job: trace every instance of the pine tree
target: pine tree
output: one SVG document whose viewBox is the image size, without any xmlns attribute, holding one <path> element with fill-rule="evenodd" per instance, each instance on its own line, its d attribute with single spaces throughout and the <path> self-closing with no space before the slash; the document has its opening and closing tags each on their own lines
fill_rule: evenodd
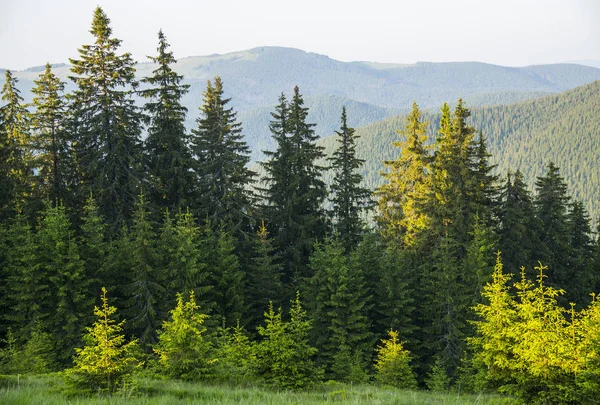
<svg viewBox="0 0 600 405">
<path fill-rule="evenodd" d="M 349 373 L 351 369 L 342 370 L 338 357 L 341 351 L 346 350 L 345 356 L 350 362 L 355 354 L 364 367 L 364 361 L 371 356 L 367 349 L 370 347 L 369 319 L 365 316 L 370 308 L 370 301 L 362 274 L 362 269 L 350 260 L 341 240 L 337 239 L 326 241 L 324 246 L 318 245 L 311 258 L 310 265 L 314 275 L 309 282 L 311 317 L 313 321 L 312 339 L 319 351 L 318 362 L 324 365 L 329 373 L 335 377 L 344 380 L 350 376 L 339 373 Z"/>
<path fill-rule="evenodd" d="M 258 375 L 263 378 L 267 383 L 283 389 L 305 389 L 311 386 L 320 379 L 321 373 L 315 366 L 313 358 L 318 350 L 309 345 L 308 336 L 311 328 L 310 321 L 306 319 L 306 313 L 302 308 L 298 293 L 290 308 L 290 319 L 287 323 L 281 319 L 281 311 L 275 312 L 271 303 L 268 310 L 265 314 L 265 326 L 258 326 L 258 333 L 264 339 L 259 343 L 257 355 L 257 365 Z"/>
<path fill-rule="evenodd" d="M 221 78 L 217 76 L 214 81 L 214 85 L 209 81 L 204 96 L 203 104 L 200 110 L 202 115 L 197 121 L 197 128 L 192 131 L 191 144 L 196 161 L 195 166 L 198 191 L 196 203 L 199 218 L 208 219 L 213 227 L 224 226 L 226 231 L 247 232 L 249 226 L 253 200 L 248 188 L 253 181 L 255 174 L 246 167 L 249 161 L 249 149 L 243 138 L 241 125 L 237 120 L 236 114 L 228 104 L 231 100 L 224 97 L 223 84 Z"/>
<path fill-rule="evenodd" d="M 44 218 L 36 237 L 35 271 L 48 279 L 51 295 L 41 302 L 48 307 L 49 318 L 41 324 L 52 336 L 58 360 L 64 364 L 69 362 L 74 354 L 73 350 L 80 343 L 80 339 L 86 325 L 93 302 L 89 297 L 89 280 L 86 276 L 85 264 L 79 253 L 79 247 L 64 206 L 58 205 L 54 207 L 49 206 L 44 213 Z"/>
<path fill-rule="evenodd" d="M 560 175 L 558 168 L 551 162 L 548 166 L 548 170 L 545 176 L 538 177 L 535 184 L 536 188 L 536 193 L 534 201 L 536 217 L 540 220 L 540 245 L 537 249 L 545 264 L 549 267 L 548 282 L 551 287 L 564 288 L 575 275 L 568 262 L 569 252 L 568 210 L 570 199 L 567 193 L 567 186 L 564 180 Z"/>
<path fill-rule="evenodd" d="M 369 206 L 370 191 L 360 186 L 363 176 L 358 172 L 365 160 L 356 158 L 356 141 L 358 137 L 353 128 L 348 127 L 345 106 L 342 111 L 340 131 L 336 131 L 339 144 L 338 148 L 328 160 L 331 162 L 331 168 L 335 173 L 331 190 L 333 194 L 332 202 L 333 206 L 332 213 L 335 229 L 344 242 L 346 250 L 350 251 L 359 243 L 365 224 L 360 214 Z"/>
<path fill-rule="evenodd" d="M 206 298 L 214 313 L 218 325 L 234 326 L 239 321 L 244 323 L 245 303 L 244 290 L 245 275 L 235 251 L 235 239 L 223 230 L 213 231 L 209 223 L 204 226 L 202 237 L 201 246 L 203 261 L 211 288 L 206 294 Z"/>
<path fill-rule="evenodd" d="M 166 374 L 171 377 L 186 380 L 199 380 L 205 378 L 211 374 L 212 362 L 210 358 L 211 344 L 206 338 L 206 328 L 204 324 L 208 316 L 199 312 L 199 307 L 196 303 L 193 291 L 190 291 L 188 300 L 184 301 L 181 294 L 177 293 L 177 306 L 170 313 L 170 320 L 163 322 L 162 328 L 159 332 L 159 338 L 154 350 L 159 357 L 159 363 Z"/>
<path fill-rule="evenodd" d="M 286 286 L 297 286 L 302 278 L 307 276 L 306 266 L 314 243 L 325 235 L 326 225 L 323 203 L 326 196 L 326 187 L 321 178 L 322 167 L 318 165 L 318 160 L 323 159 L 323 148 L 314 144 L 317 138 L 313 128 L 315 124 L 306 123 L 308 108 L 304 107 L 304 101 L 296 85 L 292 101 L 288 103 L 285 96 L 281 96 L 272 116 L 270 128 L 278 148 L 273 152 L 265 152 L 270 159 L 262 164 L 266 172 L 265 180 L 266 186 L 262 191 L 265 202 L 264 208 L 270 229 L 273 229 L 277 249 L 281 256 L 284 270 L 283 281 Z"/>
<path fill-rule="evenodd" d="M 281 282 L 282 269 L 275 251 L 272 240 L 263 221 L 257 233 L 257 237 L 255 240 L 255 248 L 253 260 L 248 272 L 247 298 L 248 304 L 248 318 L 250 327 L 255 327 L 263 318 L 264 308 L 268 307 L 269 302 L 273 302 L 276 305 L 281 305 L 283 300 L 283 290 Z"/>
<path fill-rule="evenodd" d="M 581 201 L 574 201 L 567 215 L 569 238 L 569 272 L 572 276 L 567 279 L 565 285 L 560 286 L 566 290 L 565 297 L 568 302 L 573 302 L 581 304 L 589 302 L 589 293 L 593 291 L 595 274 L 593 267 L 593 243 L 590 218 Z"/>
<path fill-rule="evenodd" d="M 377 356 L 375 366 L 377 372 L 376 379 L 382 384 L 404 389 L 417 389 L 417 383 L 415 375 L 410 366 L 410 353 L 404 349 L 402 342 L 399 339 L 399 333 L 393 329 L 388 332 L 389 339 L 382 339 L 382 345 L 377 347 Z"/>
<path fill-rule="evenodd" d="M 102 9 L 97 6 L 90 31 L 96 40 L 93 45 L 83 45 L 79 52 L 80 59 L 70 59 L 73 74 L 70 78 L 78 87 L 70 97 L 71 103 L 70 116 L 72 117 L 69 130 L 73 132 L 79 177 L 75 185 L 84 197 L 91 192 L 97 200 L 101 215 L 107 221 L 109 233 L 116 233 L 124 222 L 129 223 L 132 215 L 140 178 L 140 164 L 141 150 L 140 145 L 141 115 L 132 96 L 136 87 L 134 62 L 129 53 L 117 54 L 121 40 L 111 37 L 113 29 L 109 26 L 110 21 Z"/>
<path fill-rule="evenodd" d="M 54 205 L 62 201 L 64 205 L 69 203 L 69 191 L 67 181 L 68 170 L 72 169 L 69 151 L 70 145 L 67 137 L 66 124 L 66 102 L 64 94 L 65 83 L 60 80 L 52 71 L 51 65 L 47 62 L 44 73 L 40 74 L 39 79 L 33 82 L 37 85 L 31 92 L 35 94 L 32 105 L 35 109 L 32 113 L 31 122 L 34 129 L 32 133 L 32 145 L 36 155 L 37 179 L 39 198 L 51 201 Z"/>
<path fill-rule="evenodd" d="M 29 337 L 36 324 L 47 325 L 50 314 L 48 303 L 52 293 L 51 284 L 47 274 L 38 270 L 36 262 L 36 244 L 35 235 L 23 214 L 18 213 L 8 224 L 4 242 L 5 257 L 6 263 L 4 270 L 7 278 L 4 293 L 6 298 L 8 309 L 6 316 L 9 325 L 14 325 L 14 337 L 18 344 L 23 344 Z"/>
<path fill-rule="evenodd" d="M 520 267 L 524 266 L 528 269 L 533 267 L 535 260 L 542 260 L 541 252 L 537 249 L 539 245 L 539 224 L 536 217 L 531 194 L 528 190 L 521 172 L 517 170 L 514 174 L 508 173 L 505 185 L 501 190 L 499 207 L 498 208 L 500 224 L 498 232 L 498 245 L 503 257 L 503 265 L 508 274 L 518 274 Z"/>
<path fill-rule="evenodd" d="M 116 308 L 108 305 L 107 292 L 103 287 L 101 296 L 102 307 L 95 307 L 94 313 L 98 319 L 88 328 L 88 332 L 84 337 L 86 345 L 82 348 L 77 348 L 73 368 L 67 370 L 65 375 L 67 386 L 75 392 L 98 393 L 106 392 L 111 393 L 123 388 L 129 382 L 132 372 L 141 366 L 140 361 L 136 358 L 138 350 L 136 340 L 125 343 L 125 337 L 122 332 L 125 321 L 117 322 L 113 319 L 116 313 Z"/>
<path fill-rule="evenodd" d="M 141 344 L 150 345 L 156 343 L 156 331 L 166 314 L 160 313 L 160 301 L 165 291 L 166 276 L 163 271 L 158 265 L 158 253 L 156 249 L 156 236 L 149 218 L 146 196 L 140 195 L 135 209 L 132 228 L 128 236 L 130 240 L 129 258 L 131 265 L 129 272 L 131 279 L 126 288 L 127 300 L 127 308 L 125 312 L 129 320 L 127 329 L 139 337 Z"/>
<path fill-rule="evenodd" d="M 157 249 L 161 256 L 159 266 L 166 270 L 167 289 L 166 296 L 161 301 L 174 302 L 177 293 L 188 295 L 190 291 L 195 291 L 195 298 L 201 306 L 208 308 L 207 294 L 214 287 L 209 284 L 207 266 L 202 246 L 201 230 L 197 225 L 195 219 L 190 211 L 177 213 L 174 224 L 168 212 L 165 213 L 165 217 L 158 242 Z"/>
<path fill-rule="evenodd" d="M 23 99 L 16 85 L 18 81 L 12 74 L 11 70 L 6 70 L 5 75 L 6 80 L 1 92 L 1 99 L 5 104 L 0 107 L 0 190 L 0 222 L 14 215 L 15 206 L 21 209 L 25 208 L 26 202 L 30 199 L 32 190 L 32 178 L 31 143 L 29 135 L 29 114 L 23 103 Z"/>
<path fill-rule="evenodd" d="M 154 63 L 158 64 L 157 69 L 153 71 L 153 76 L 145 78 L 141 81 L 151 87 L 139 92 L 144 98 L 149 99 L 144 108 L 149 116 L 150 124 L 144 146 L 144 163 L 150 185 L 150 200 L 152 205 L 161 211 L 167 208 L 172 212 L 176 212 L 177 208 L 190 206 L 194 182 L 192 170 L 192 159 L 185 127 L 185 119 L 187 110 L 181 103 L 181 99 L 189 90 L 189 85 L 181 84 L 183 76 L 177 74 L 171 67 L 176 61 L 172 52 L 168 51 L 169 45 L 161 29 L 158 34 L 159 43 L 157 56 L 148 58 Z"/>
<path fill-rule="evenodd" d="M 98 211 L 98 207 L 93 197 L 91 195 L 87 200 L 83 208 L 83 215 L 81 219 L 79 248 L 80 246 L 80 256 L 84 261 L 86 278 L 89 283 L 89 288 L 90 296 L 98 296 L 102 286 L 110 286 L 111 278 L 108 259 L 109 255 L 110 245 L 106 238 L 105 232 L 106 226 Z"/>
<path fill-rule="evenodd" d="M 394 146 L 401 148 L 401 155 L 397 160 L 383 162 L 391 171 L 383 175 L 387 181 L 377 192 L 379 209 L 377 219 L 380 230 L 386 238 L 395 240 L 405 246 L 414 246 L 418 241 L 422 242 L 423 231 L 429 229 L 431 220 L 424 206 L 425 200 L 430 192 L 430 170 L 431 159 L 426 144 L 427 140 L 426 131 L 428 123 L 421 121 L 421 113 L 417 104 L 413 103 L 412 111 L 407 118 L 405 129 L 399 132 L 407 139 L 403 142 L 395 142 Z"/>
</svg>

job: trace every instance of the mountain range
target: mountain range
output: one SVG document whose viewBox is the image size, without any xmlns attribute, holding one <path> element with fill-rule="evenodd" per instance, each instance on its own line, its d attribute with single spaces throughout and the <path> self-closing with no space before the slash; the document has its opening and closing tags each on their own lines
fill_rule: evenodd
<svg viewBox="0 0 600 405">
<path fill-rule="evenodd" d="M 273 47 L 261 47 L 244 51 L 218 55 L 187 57 L 179 60 L 174 69 L 185 77 L 185 82 L 191 86 L 190 91 L 182 100 L 188 111 L 187 126 L 193 128 L 207 80 L 219 75 L 223 80 L 226 93 L 244 125 L 246 138 L 253 152 L 253 160 L 262 159 L 261 149 L 272 147 L 268 126 L 272 108 L 281 93 L 291 94 L 294 86 L 298 85 L 310 110 L 309 120 L 317 123 L 316 131 L 318 135 L 327 136 L 337 129 L 342 105 L 347 105 L 350 125 L 357 127 L 391 117 L 408 110 L 414 100 L 424 108 L 437 108 L 445 101 L 452 102 L 461 97 L 471 107 L 484 105 L 513 103 L 563 91 L 600 79 L 600 69 L 576 64 L 557 64 L 522 67 L 506 67 L 476 62 L 389 64 L 370 62 L 341 62 L 322 55 L 291 48 Z M 26 101 L 30 100 L 33 82 L 44 68 L 40 66 L 14 72 Z M 138 63 L 137 74 L 139 78 L 151 75 L 155 65 L 151 63 Z M 58 64 L 53 66 L 56 74 L 64 80 L 70 75 L 69 64 Z M 69 81 L 66 90 L 70 91 L 73 87 Z"/>
</svg>

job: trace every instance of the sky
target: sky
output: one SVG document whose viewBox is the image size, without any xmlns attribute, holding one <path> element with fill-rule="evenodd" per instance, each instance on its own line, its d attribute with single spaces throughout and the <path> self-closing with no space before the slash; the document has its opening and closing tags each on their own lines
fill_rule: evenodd
<svg viewBox="0 0 600 405">
<path fill-rule="evenodd" d="M 94 8 L 100 5 L 111 20 L 114 37 L 122 40 L 122 52 L 131 52 L 137 61 L 146 61 L 146 55 L 156 55 L 158 29 L 163 30 L 177 58 L 239 51 L 261 46 L 285 46 L 322 54 L 341 61 L 370 61 L 394 63 L 465 61 L 477 61 L 507 66 L 517 66 L 587 60 L 600 61 L 600 0 L 295 0 L 58 0 L 0 0 L 0 67 L 18 70 L 50 63 L 68 62 L 68 58 L 77 58 L 77 48 L 94 41 L 89 31 Z"/>
</svg>

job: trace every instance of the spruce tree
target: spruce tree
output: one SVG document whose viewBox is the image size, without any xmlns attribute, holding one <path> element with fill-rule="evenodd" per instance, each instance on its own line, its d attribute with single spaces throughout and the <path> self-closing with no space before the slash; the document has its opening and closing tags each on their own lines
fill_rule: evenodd
<svg viewBox="0 0 600 405">
<path fill-rule="evenodd" d="M 209 285 L 208 276 L 203 249 L 202 250 L 201 230 L 193 216 L 189 211 L 177 213 L 174 222 L 170 215 L 166 212 L 160 235 L 158 240 L 157 249 L 161 256 L 159 266 L 166 270 L 167 289 L 166 296 L 161 301 L 174 302 L 177 293 L 188 295 L 190 291 L 194 291 L 196 301 L 207 308 L 206 295 L 213 287 Z"/>
<path fill-rule="evenodd" d="M 589 302 L 589 294 L 593 291 L 595 274 L 593 267 L 593 243 L 590 218 L 581 201 L 574 201 L 570 208 L 567 216 L 569 237 L 569 271 L 572 276 L 567 279 L 565 286 L 560 286 L 566 290 L 565 297 L 567 301 L 581 304 Z"/>
<path fill-rule="evenodd" d="M 325 242 L 324 246 L 318 245 L 311 258 L 310 267 L 314 273 L 309 283 L 309 291 L 311 314 L 313 322 L 312 339 L 319 352 L 318 361 L 326 367 L 326 371 L 333 377 L 344 380 L 350 376 L 351 368 L 341 368 L 339 356 L 345 349 L 344 358 L 350 363 L 356 355 L 359 365 L 364 367 L 366 358 L 370 360 L 370 354 L 367 350 L 370 346 L 369 320 L 366 315 L 370 307 L 370 298 L 367 294 L 367 289 L 362 275 L 362 271 L 349 257 L 341 240 L 333 239 Z"/>
<path fill-rule="evenodd" d="M 241 125 L 237 120 L 236 114 L 228 104 L 231 100 L 225 97 L 221 78 L 217 76 L 214 81 L 214 86 L 209 80 L 204 96 L 203 104 L 200 109 L 201 115 L 197 120 L 197 128 L 192 131 L 191 146 L 196 160 L 195 165 L 197 188 L 195 207 L 198 211 L 197 216 L 201 219 L 208 219 L 214 228 L 224 226 L 225 231 L 247 232 L 250 222 L 253 200 L 248 187 L 253 181 L 254 173 L 247 168 L 249 160 L 249 149 L 243 138 Z"/>
<path fill-rule="evenodd" d="M 190 206 L 194 180 L 192 171 L 192 159 L 185 127 L 186 107 L 182 106 L 181 99 L 189 90 L 189 85 L 181 84 L 183 77 L 175 72 L 171 66 L 176 63 L 173 53 L 168 51 L 169 45 L 161 29 L 158 34 L 159 43 L 157 57 L 148 57 L 152 62 L 158 64 L 157 69 L 153 71 L 153 76 L 142 79 L 142 83 L 146 84 L 150 87 L 139 92 L 147 100 L 144 109 L 149 117 L 150 123 L 147 137 L 144 144 L 144 165 L 150 186 L 149 193 L 151 204 L 161 211 L 167 208 L 172 212 L 176 212 L 177 208 Z"/>
<path fill-rule="evenodd" d="M 332 157 L 328 159 L 331 163 L 331 169 L 335 172 L 331 190 L 333 194 L 331 200 L 333 205 L 332 212 L 335 230 L 343 241 L 347 251 L 351 251 L 359 242 L 365 225 L 361 214 L 369 204 L 370 191 L 360 186 L 363 176 L 357 172 L 365 161 L 356 157 L 356 141 L 358 137 L 353 128 L 348 127 L 346 110 L 343 106 L 340 131 L 336 131 L 339 145 Z"/>
<path fill-rule="evenodd" d="M 0 191 L 0 221 L 4 221 L 15 214 L 15 206 L 21 209 L 26 208 L 26 203 L 31 198 L 32 188 L 32 168 L 31 144 L 29 132 L 29 114 L 23 103 L 23 99 L 16 85 L 18 81 L 9 69 L 5 71 L 5 83 L 2 88 L 1 99 L 4 105 L 0 106 Z"/>
<path fill-rule="evenodd" d="M 387 181 L 377 192 L 379 209 L 377 219 L 380 231 L 387 239 L 391 239 L 405 246 L 411 246 L 423 241 L 423 231 L 428 229 L 431 219 L 424 206 L 431 188 L 430 173 L 431 158 L 426 145 L 427 139 L 426 130 L 429 123 L 421 121 L 421 113 L 417 104 L 413 103 L 412 110 L 406 121 L 406 126 L 400 133 L 407 139 L 403 142 L 395 142 L 394 146 L 401 148 L 401 155 L 397 160 L 383 162 L 391 171 L 383 174 Z"/>
<path fill-rule="evenodd" d="M 130 382 L 131 374 L 142 365 L 137 358 L 137 340 L 127 342 L 123 333 L 124 320 L 118 323 L 114 320 L 117 309 L 108 305 L 107 290 L 102 287 L 101 301 L 103 306 L 94 308 L 94 314 L 97 318 L 93 325 L 87 329 L 87 333 L 84 337 L 85 344 L 84 348 L 77 348 L 73 368 L 66 370 L 65 379 L 69 390 L 76 393 L 111 393 L 123 388 Z"/>
<path fill-rule="evenodd" d="M 205 378 L 211 374 L 212 362 L 210 358 L 211 344 L 206 335 L 207 328 L 204 324 L 209 315 L 200 313 L 193 291 L 189 291 L 189 299 L 185 302 L 179 292 L 176 297 L 177 305 L 170 313 L 170 319 L 163 322 L 162 328 L 159 332 L 159 338 L 154 350 L 159 357 L 159 364 L 168 376 L 184 380 L 198 380 Z"/>
<path fill-rule="evenodd" d="M 141 147 L 140 149 L 141 115 L 133 97 L 137 84 L 135 77 L 135 64 L 129 53 L 117 54 L 122 40 L 113 38 L 109 19 L 101 8 L 97 7 L 94 12 L 91 31 L 96 41 L 90 45 L 83 45 L 79 51 L 79 59 L 70 59 L 73 76 L 69 77 L 78 87 L 70 97 L 71 103 L 70 115 L 71 119 L 69 130 L 73 132 L 74 147 L 78 164 L 76 186 L 81 194 L 81 202 L 91 192 L 97 200 L 101 215 L 107 221 L 109 233 L 116 233 L 123 222 L 129 223 L 132 217 L 140 176 Z"/>
<path fill-rule="evenodd" d="M 569 252 L 569 235 L 568 212 L 570 197 L 567 192 L 567 186 L 557 167 L 551 162 L 545 175 L 537 178 L 535 185 L 536 194 L 534 201 L 536 216 L 540 222 L 540 244 L 537 249 L 542 256 L 543 263 L 550 269 L 548 273 L 548 284 L 553 287 L 560 288 L 566 287 L 575 276 L 574 269 L 568 264 Z"/>
<path fill-rule="evenodd" d="M 48 305 L 52 292 L 51 283 L 46 273 L 39 271 L 36 262 L 36 244 L 35 235 L 23 214 L 19 213 L 7 224 L 6 233 L 4 239 L 5 264 L 4 271 L 6 275 L 5 293 L 8 310 L 5 315 L 8 326 L 13 325 L 14 338 L 18 344 L 23 344 L 29 337 L 36 324 L 47 325 L 50 312 Z"/>
<path fill-rule="evenodd" d="M 307 276 L 307 264 L 314 242 L 324 237 L 326 229 L 326 218 L 322 204 L 326 196 L 326 187 L 321 177 L 322 168 L 317 162 L 324 157 L 323 148 L 315 144 L 317 138 L 313 128 L 315 124 L 307 123 L 308 108 L 304 107 L 304 102 L 297 85 L 294 90 L 294 95 L 290 104 L 282 94 L 272 115 L 273 119 L 270 124 L 270 129 L 277 144 L 277 151 L 265 153 L 270 159 L 262 164 L 266 172 L 265 181 L 266 185 L 262 191 L 265 202 L 264 208 L 270 229 L 274 229 L 274 236 L 278 251 L 281 255 L 284 271 L 283 282 L 289 286 L 298 286 L 301 279 Z"/>
<path fill-rule="evenodd" d="M 102 286 L 111 286 L 111 279 L 110 266 L 108 258 L 110 253 L 110 244 L 107 240 L 105 233 L 106 225 L 98 211 L 98 207 L 94 199 L 90 194 L 83 208 L 83 214 L 81 218 L 79 246 L 80 250 L 80 256 L 84 261 L 86 278 L 89 283 L 89 291 L 91 296 L 99 296 Z"/>
<path fill-rule="evenodd" d="M 140 194 L 134 214 L 133 225 L 129 233 L 129 259 L 131 267 L 128 272 L 131 281 L 126 287 L 127 307 L 124 311 L 128 319 L 127 330 L 133 332 L 140 340 L 141 344 L 150 345 L 156 343 L 156 331 L 166 314 L 160 312 L 160 300 L 164 296 L 166 279 L 163 269 L 158 266 L 158 253 L 156 249 L 156 235 L 150 220 L 146 197 Z"/>
<path fill-rule="evenodd" d="M 213 231 L 210 224 L 206 223 L 202 232 L 200 248 L 202 252 L 202 258 L 207 274 L 207 284 L 211 286 L 205 295 L 218 325 L 234 326 L 239 321 L 245 324 L 245 295 L 245 275 L 235 251 L 235 238 L 223 230 Z"/>
<path fill-rule="evenodd" d="M 47 63 L 44 71 L 35 82 L 36 87 L 32 89 L 34 96 L 32 106 L 34 110 L 31 118 L 33 130 L 32 135 L 32 146 L 36 155 L 36 165 L 38 172 L 36 176 L 39 198 L 50 200 L 53 204 L 57 204 L 61 201 L 65 204 L 69 204 L 69 191 L 67 182 L 68 171 L 73 169 L 70 160 L 70 148 L 66 126 L 66 102 L 64 92 L 65 83 L 60 80 L 52 71 L 51 65 Z"/>
<path fill-rule="evenodd" d="M 36 237 L 35 271 L 47 278 L 51 295 L 41 302 L 48 307 L 48 319 L 41 325 L 52 335 L 58 360 L 64 364 L 69 363 L 74 353 L 73 349 L 79 345 L 81 336 L 87 323 L 93 304 L 89 291 L 90 280 L 86 277 L 85 264 L 80 255 L 78 243 L 63 205 L 58 205 L 54 207 L 48 207 L 45 212 L 43 221 Z"/>
<path fill-rule="evenodd" d="M 532 269 L 537 260 L 542 260 L 541 253 L 538 249 L 540 228 L 535 213 L 532 196 L 525 183 L 522 173 L 518 170 L 513 173 L 508 173 L 505 185 L 501 189 L 498 213 L 500 224 L 498 232 L 498 245 L 503 257 L 503 265 L 508 274 L 518 274 L 522 265 L 527 269 Z"/>
<path fill-rule="evenodd" d="M 247 281 L 247 290 L 248 312 L 249 327 L 255 327 L 263 318 L 264 309 L 268 306 L 269 302 L 273 302 L 274 305 L 281 306 L 283 299 L 283 290 L 281 282 L 282 269 L 271 238 L 263 221 L 257 233 L 257 237 L 255 241 L 254 257 L 248 272 Z"/>
</svg>

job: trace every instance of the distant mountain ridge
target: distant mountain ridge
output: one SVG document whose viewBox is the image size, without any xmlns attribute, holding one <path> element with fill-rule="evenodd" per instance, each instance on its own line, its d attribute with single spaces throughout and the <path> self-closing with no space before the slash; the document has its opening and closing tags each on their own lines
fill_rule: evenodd
<svg viewBox="0 0 600 405">
<path fill-rule="evenodd" d="M 188 109 L 187 127 L 194 127 L 207 81 L 218 75 L 223 79 L 226 96 L 232 98 L 231 104 L 239 113 L 249 145 L 253 151 L 253 159 L 262 159 L 261 150 L 273 147 L 268 128 L 271 110 L 281 93 L 290 94 L 294 86 L 298 85 L 310 109 L 309 119 L 317 124 L 315 130 L 319 136 L 330 136 L 338 125 L 342 105 L 348 105 L 348 124 L 355 127 L 378 121 L 407 110 L 414 100 L 424 109 L 437 108 L 444 102 L 454 102 L 461 96 L 470 107 L 486 105 L 507 104 L 557 93 L 600 79 L 600 69 L 574 64 L 560 64 L 520 67 L 506 67 L 476 62 L 465 62 L 398 64 L 367 62 L 341 62 L 322 55 L 292 48 L 272 47 L 260 47 L 248 50 L 224 54 L 181 58 L 174 68 L 191 87 L 183 102 Z M 40 72 L 40 66 L 14 72 L 26 101 L 31 100 L 31 89 Z M 137 77 L 149 76 L 156 65 L 140 62 L 137 66 Z M 55 64 L 55 73 L 65 81 L 71 73 L 67 64 Z M 66 91 L 73 89 L 73 83 L 68 83 Z"/>
</svg>

